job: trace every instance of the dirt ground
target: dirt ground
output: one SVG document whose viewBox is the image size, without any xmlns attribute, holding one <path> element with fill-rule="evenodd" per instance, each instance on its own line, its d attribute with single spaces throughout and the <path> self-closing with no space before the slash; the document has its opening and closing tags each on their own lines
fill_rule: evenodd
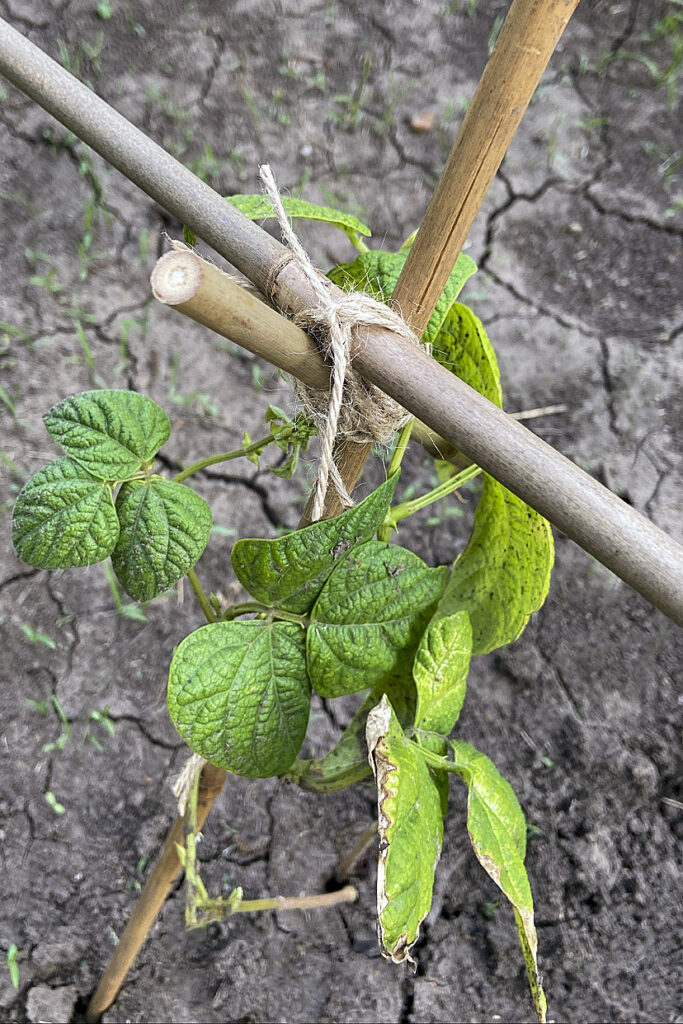
<svg viewBox="0 0 683 1024">
<path fill-rule="evenodd" d="M 187 756 L 165 708 L 166 671 L 173 645 L 201 622 L 188 593 L 157 599 L 140 620 L 118 614 L 103 567 L 50 574 L 21 565 L 10 549 L 11 507 L 22 482 L 55 453 L 40 416 L 56 400 L 90 387 L 130 387 L 152 396 L 174 421 L 168 466 L 239 446 L 243 428 L 257 436 L 268 403 L 295 409 L 288 385 L 269 367 L 151 302 L 148 273 L 180 225 L 18 92 L 0 80 L 0 506 L 1 952 L 18 947 L 19 988 L 0 969 L 0 1016 L 7 1021 L 79 1021 L 174 816 L 171 781 Z M 581 0 L 472 231 L 468 251 L 481 267 L 465 292 L 497 349 L 509 411 L 561 404 L 565 411 L 531 421 L 531 428 L 681 540 L 680 474 L 675 471 L 680 425 L 683 236 L 680 78 L 674 61 L 683 44 L 680 8 L 669 2 Z M 268 160 L 286 192 L 349 209 L 371 225 L 377 246 L 396 247 L 417 226 L 487 56 L 487 46 L 508 5 L 498 0 L 396 0 L 377 4 L 280 0 L 184 3 L 0 0 L 0 13 L 223 193 L 257 191 L 256 166 Z M 551 1019 L 557 1021 L 681 1021 L 679 845 L 683 824 L 679 767 L 681 636 L 669 620 L 561 535 L 548 602 L 511 649 L 476 661 L 458 734 L 488 751 L 515 787 L 534 832 L 528 856 Z M 416 975 L 379 958 L 374 926 L 374 850 L 355 867 L 359 903 L 336 912 L 252 916 L 185 933 L 182 889 L 169 900 L 106 1021 L 522 1021 L 533 1016 L 511 915 L 467 848 L 462 794 L 454 790 L 433 907 L 419 944 Z M 325 891 L 337 864 L 376 814 L 370 784 L 328 797 L 311 797 L 279 782 L 230 779 L 205 828 L 199 854 L 210 890 L 241 885 L 247 897 Z M 198 571 L 207 588 L 236 594 L 228 558 L 233 535 L 264 535 L 296 524 L 306 487 L 233 463 L 198 480 L 218 524 Z M 471 509 L 416 522 L 401 537 L 431 563 L 451 563 L 466 537 Z M 320 267 L 354 257 L 344 236 L 310 225 L 301 234 Z M 324 751 L 350 708 L 314 704 L 309 751 Z M 412 451 L 406 475 L 428 485 L 429 459 Z M 430 131 L 416 135 L 409 122 L 424 111 L 434 115 Z M 382 476 L 376 460 L 358 493 Z"/>
</svg>

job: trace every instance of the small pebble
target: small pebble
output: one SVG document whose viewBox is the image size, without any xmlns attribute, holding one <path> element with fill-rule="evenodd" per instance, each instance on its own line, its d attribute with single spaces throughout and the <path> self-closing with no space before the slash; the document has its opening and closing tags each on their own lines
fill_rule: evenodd
<svg viewBox="0 0 683 1024">
<path fill-rule="evenodd" d="M 436 121 L 436 117 L 433 111 L 426 110 L 412 116 L 409 123 L 411 131 L 417 134 L 424 134 L 430 132 L 434 128 Z"/>
</svg>

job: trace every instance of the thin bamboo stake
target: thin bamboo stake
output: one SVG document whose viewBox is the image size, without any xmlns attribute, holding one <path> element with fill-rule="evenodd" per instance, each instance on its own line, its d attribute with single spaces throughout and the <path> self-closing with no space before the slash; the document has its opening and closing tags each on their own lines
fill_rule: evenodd
<svg viewBox="0 0 683 1024">
<path fill-rule="evenodd" d="M 465 242 L 476 215 L 561 35 L 579 0 L 513 0 L 493 52 L 485 68 L 393 293 L 392 303 L 420 337 L 425 329 Z M 336 455 L 338 465 L 343 465 L 355 483 L 372 446 L 342 442 Z M 324 516 L 338 514 L 342 507 L 335 489 L 331 487 L 326 498 Z M 310 513 L 310 500 L 305 515 Z"/>
<path fill-rule="evenodd" d="M 174 823 L 163 846 L 161 854 L 143 890 L 121 935 L 117 946 L 100 981 L 87 1009 L 86 1018 L 88 1024 L 95 1024 L 117 997 L 126 975 L 153 925 L 174 883 L 182 871 L 175 844 L 184 845 L 185 816 L 179 816 Z M 211 764 L 205 764 L 200 779 L 197 806 L 197 826 L 201 828 L 215 800 L 222 790 L 227 773 Z"/>
<path fill-rule="evenodd" d="M 311 387 L 323 390 L 329 389 L 330 372 L 317 345 L 308 334 L 251 294 L 230 277 L 189 249 L 174 249 L 158 259 L 151 276 L 151 286 L 155 298 L 293 375 Z"/>
<path fill-rule="evenodd" d="M 393 298 L 405 319 L 418 331 L 423 330 L 442 292 L 486 193 L 562 33 L 579 0 L 513 0 L 493 52 L 485 68 L 411 249 Z"/>
</svg>

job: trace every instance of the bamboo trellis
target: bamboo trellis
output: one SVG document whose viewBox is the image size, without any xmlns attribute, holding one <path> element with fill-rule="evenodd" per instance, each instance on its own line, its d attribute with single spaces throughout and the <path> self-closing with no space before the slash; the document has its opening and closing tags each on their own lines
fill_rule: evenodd
<svg viewBox="0 0 683 1024">
<path fill-rule="evenodd" d="M 498 479 L 673 619 L 683 625 L 683 549 L 653 524 L 509 416 L 499 410 L 421 351 L 381 329 L 358 332 L 353 366 L 420 419 L 421 441 L 431 443 L 435 434 Z M 286 248 L 231 207 L 214 191 L 6 23 L 0 19 L 0 71 L 247 276 L 280 309 L 292 315 L 312 303 L 311 292 Z M 485 194 L 555 46 L 578 0 L 514 0 L 395 291 L 395 301 L 419 334 L 425 327 Z M 259 353 L 299 376 L 324 385 L 328 371 L 311 340 L 260 303 L 238 305 L 243 337 L 230 324 L 230 289 L 214 279 L 211 303 L 199 287 L 175 303 L 183 312 L 251 347 L 257 326 L 268 318 L 274 333 Z M 174 846 L 183 834 L 183 818 L 177 820 L 88 1009 L 88 1020 L 97 1020 L 116 997 L 126 973 L 181 868 Z M 226 773 L 208 764 L 201 775 L 199 819 L 203 820 L 222 787 Z M 350 489 L 367 453 L 358 444 L 338 454 L 344 480 Z M 291 337 L 295 362 L 288 362 L 283 337 Z"/>
</svg>

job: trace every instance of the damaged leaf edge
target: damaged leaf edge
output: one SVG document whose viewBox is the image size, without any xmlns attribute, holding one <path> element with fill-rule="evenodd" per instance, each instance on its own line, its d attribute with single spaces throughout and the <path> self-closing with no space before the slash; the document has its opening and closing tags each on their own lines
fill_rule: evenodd
<svg viewBox="0 0 683 1024">
<path fill-rule="evenodd" d="M 366 725 L 366 738 L 368 749 L 368 759 L 377 783 L 378 829 L 379 850 L 378 857 L 377 890 L 377 928 L 379 947 L 383 957 L 396 964 L 408 962 L 414 971 L 418 965 L 410 953 L 410 948 L 419 939 L 419 925 L 413 942 L 409 944 L 408 935 L 401 934 L 391 950 L 385 945 L 382 923 L 382 915 L 389 902 L 386 890 L 386 864 L 389 847 L 388 831 L 393 823 L 384 810 L 385 800 L 397 794 L 397 788 L 388 786 L 389 775 L 399 767 L 390 760 L 385 749 L 382 749 L 391 719 L 392 709 L 385 693 L 380 703 L 369 712 Z"/>
</svg>

